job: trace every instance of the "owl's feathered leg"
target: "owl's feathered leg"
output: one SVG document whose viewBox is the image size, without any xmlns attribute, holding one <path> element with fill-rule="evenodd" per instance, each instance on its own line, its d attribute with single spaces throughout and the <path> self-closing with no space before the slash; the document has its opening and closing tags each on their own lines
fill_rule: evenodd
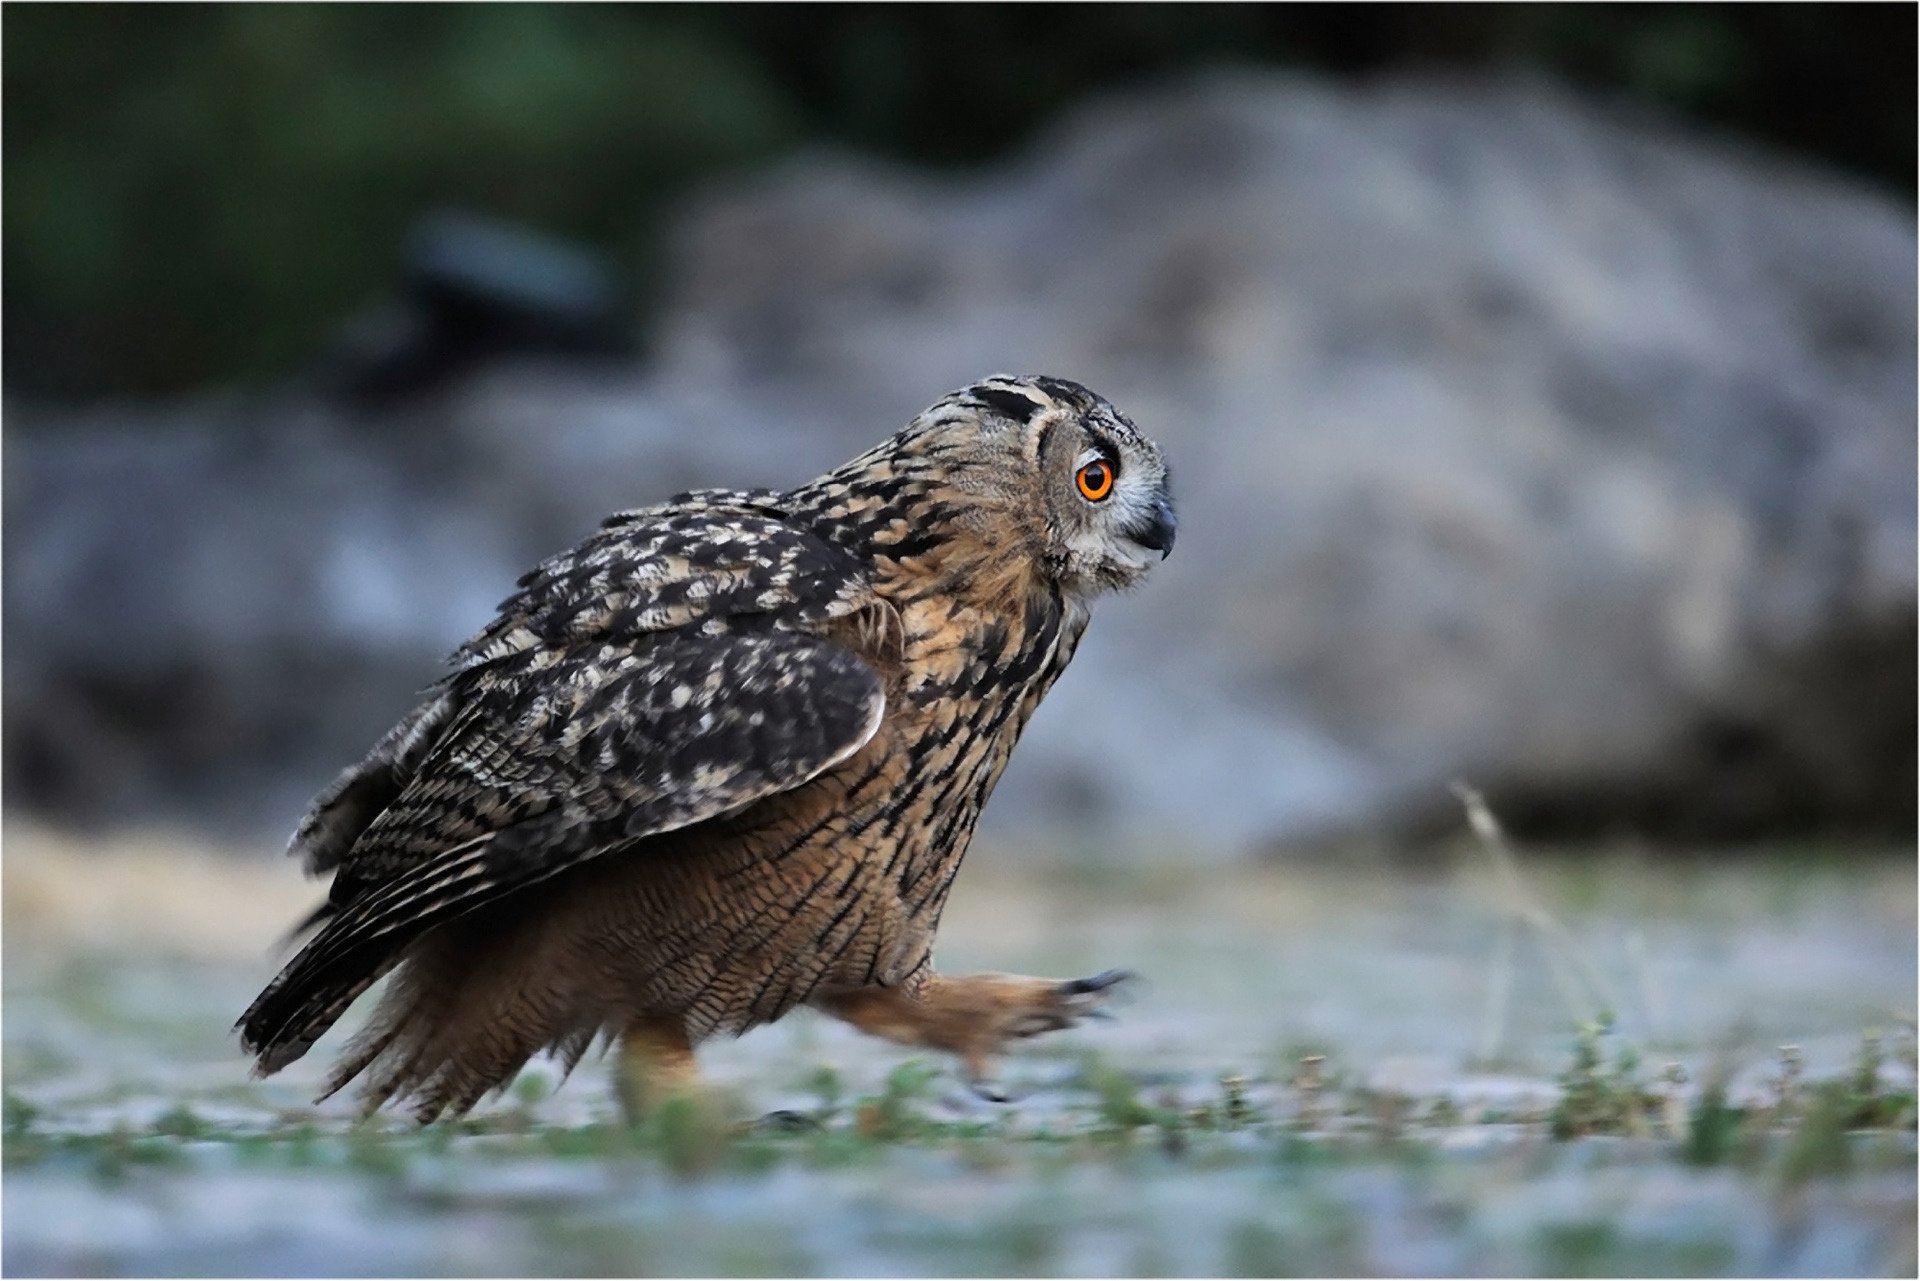
<svg viewBox="0 0 1920 1281">
<path fill-rule="evenodd" d="M 1084 1019 L 1101 1015 L 1101 1006 L 1117 986 L 1134 977 L 1128 971 L 1112 970 L 1086 978 L 1061 980 L 1001 974 L 983 974 L 955 977 L 929 974 L 914 987 L 873 987 L 829 992 L 814 998 L 815 1005 L 867 1033 L 905 1044 L 945 1050 L 958 1056 L 970 1084 L 979 1094 L 998 1102 L 1006 1098 L 990 1081 L 994 1061 L 1010 1041 L 1070 1027 Z"/>
<path fill-rule="evenodd" d="M 615 1070 L 616 1092 L 628 1122 L 636 1125 L 670 1096 L 697 1092 L 700 1082 L 692 1046 L 683 1024 L 675 1020 L 655 1018 L 635 1021 L 623 1034 Z"/>
</svg>

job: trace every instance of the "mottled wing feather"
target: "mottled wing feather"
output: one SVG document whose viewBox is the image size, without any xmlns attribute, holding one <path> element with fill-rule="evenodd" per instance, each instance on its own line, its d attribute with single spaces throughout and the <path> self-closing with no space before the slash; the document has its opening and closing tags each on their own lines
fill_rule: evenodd
<svg viewBox="0 0 1920 1281">
<path fill-rule="evenodd" d="M 856 561 L 846 552 L 767 509 L 743 501 L 723 503 L 695 494 L 696 505 L 671 505 L 619 514 L 578 546 L 541 564 L 520 579 L 518 591 L 502 603 L 496 620 L 452 656 L 456 674 L 534 650 L 600 639 L 624 639 L 694 627 L 717 633 L 732 619 L 761 616 L 773 627 L 807 631 L 870 604 L 873 594 Z"/>
<path fill-rule="evenodd" d="M 813 630 L 842 617 L 889 612 L 875 600 L 857 563 L 838 548 L 783 520 L 772 491 L 704 490 L 682 494 L 664 504 L 617 513 L 583 544 L 548 560 L 520 580 L 519 591 L 502 603 L 498 618 L 452 656 L 456 669 L 427 699 L 317 798 L 289 845 L 311 876 L 338 868 L 370 825 L 401 793 L 420 761 L 457 716 L 473 713 L 449 688 L 461 675 L 493 664 L 525 672 L 556 661 L 566 646 L 589 641 L 630 639 L 685 628 L 726 629 L 736 622 L 762 622 L 776 629 Z M 331 913 L 325 904 L 310 925 Z"/>
<path fill-rule="evenodd" d="M 601 529 L 625 525 L 644 524 L 665 515 L 694 511 L 747 513 L 780 518 L 787 515 L 780 504 L 781 496 L 777 491 L 766 488 L 747 489 L 708 488 L 681 492 L 659 503 L 613 513 L 602 520 Z"/>
<path fill-rule="evenodd" d="M 450 693 L 440 692 L 415 708 L 371 749 L 362 761 L 342 773 L 313 803 L 290 842 L 288 854 L 301 859 L 309 876 L 318 876 L 337 867 L 370 823 L 400 794 L 406 783 L 454 714 L 455 703 Z"/>
<path fill-rule="evenodd" d="M 382 882 L 401 874 L 416 860 L 475 837 L 502 830 L 566 801 L 596 822 L 618 821 L 621 836 L 637 836 L 683 826 L 800 784 L 866 741 L 882 709 L 883 680 L 870 664 L 837 643 L 813 635 L 779 632 L 731 632 L 720 635 L 666 634 L 637 643 L 575 646 L 527 674 L 496 680 L 473 696 L 478 711 L 464 727 L 448 735 L 394 802 L 370 825 L 343 871 L 356 883 Z"/>
</svg>

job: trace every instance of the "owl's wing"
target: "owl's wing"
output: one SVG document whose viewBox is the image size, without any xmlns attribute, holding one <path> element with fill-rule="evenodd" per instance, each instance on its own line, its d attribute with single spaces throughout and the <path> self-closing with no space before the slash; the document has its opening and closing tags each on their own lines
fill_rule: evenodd
<svg viewBox="0 0 1920 1281">
<path fill-rule="evenodd" d="M 337 874 L 320 930 L 240 1020 L 245 1042 L 268 1072 L 293 1060 L 426 928 L 644 837 L 718 817 L 804 783 L 860 749 L 876 732 L 886 708 L 885 680 L 867 658 L 811 629 L 877 605 L 838 550 L 774 518 L 728 513 L 710 517 L 708 527 L 737 532 L 747 520 L 763 522 L 750 537 L 705 541 L 677 511 L 633 537 L 596 538 L 531 574 L 495 624 L 461 652 L 466 663 L 439 695 L 388 736 L 389 757 L 361 768 L 362 783 L 331 789 L 334 820 L 317 815 L 301 828 L 351 846 L 324 851 Z M 728 584 L 720 590 L 690 588 L 703 578 Z M 379 810 L 355 831 L 359 815 L 377 804 Z M 629 599 L 608 609 L 609 594 Z"/>
<path fill-rule="evenodd" d="M 683 494 L 661 505 L 615 514 L 580 545 L 547 560 L 519 580 L 518 590 L 499 605 L 497 617 L 450 657 L 454 670 L 358 764 L 345 771 L 317 798 L 289 844 L 289 855 L 302 859 L 310 876 L 340 867 L 374 819 L 393 803 L 424 759 L 460 716 L 473 713 L 460 694 L 490 678 L 526 677 L 579 643 L 632 642 L 660 633 L 698 631 L 711 635 L 741 627 L 816 632 L 837 622 L 891 612 L 873 594 L 859 566 L 846 552 L 787 522 L 771 503 L 772 492 L 706 490 Z"/>
<path fill-rule="evenodd" d="M 412 879 L 416 870 L 475 840 L 514 846 L 564 836 L 617 843 L 706 820 L 801 785 L 863 747 L 877 729 L 885 708 L 884 680 L 866 661 L 832 640 L 798 633 L 736 632 L 713 636 L 666 635 L 640 643 L 573 646 L 528 676 L 488 682 L 391 804 L 366 829 L 341 870 L 351 897 L 362 886 Z"/>
</svg>

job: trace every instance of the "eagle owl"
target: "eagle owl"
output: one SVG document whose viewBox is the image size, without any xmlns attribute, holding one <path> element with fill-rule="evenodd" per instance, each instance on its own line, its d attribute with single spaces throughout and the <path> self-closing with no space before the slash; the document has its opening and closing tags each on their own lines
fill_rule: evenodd
<svg viewBox="0 0 1920 1281">
<path fill-rule="evenodd" d="M 1031 713 L 1072 657 L 1096 596 L 1133 586 L 1175 541 L 1167 467 L 1158 448 L 1100 396 L 1061 378 L 996 376 L 944 397 L 879 446 L 791 492 L 704 490 L 612 516 L 588 539 L 534 569 L 412 712 L 318 798 L 290 844 L 311 875 L 333 874 L 327 899 L 300 928 L 316 931 L 240 1019 L 243 1044 L 266 1075 L 297 1059 L 376 981 L 394 971 L 377 1011 L 329 1078 L 323 1098 L 363 1074 L 366 1108 L 404 1101 L 421 1121 L 464 1112 L 544 1050 L 570 1070 L 597 1039 L 620 1042 L 616 1079 L 631 1110 L 692 1078 L 694 1046 L 811 1005 L 882 1038 L 952 1052 L 983 1092 L 992 1061 L 1010 1040 L 1068 1026 L 1095 1008 L 1122 973 L 1070 980 L 936 973 L 931 952 L 943 906 L 980 813 Z"/>
</svg>

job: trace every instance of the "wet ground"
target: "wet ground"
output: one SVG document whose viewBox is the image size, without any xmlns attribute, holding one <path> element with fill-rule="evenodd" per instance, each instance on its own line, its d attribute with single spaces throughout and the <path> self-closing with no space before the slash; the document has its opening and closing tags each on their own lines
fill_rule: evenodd
<svg viewBox="0 0 1920 1281">
<path fill-rule="evenodd" d="M 1071 854 L 1035 866 L 1014 850 L 983 850 L 960 880 L 943 932 L 942 967 L 1073 975 L 1124 965 L 1147 976 L 1115 1019 L 1034 1043 L 1007 1066 L 1013 1105 L 979 1103 L 940 1062 L 871 1041 L 810 1013 L 702 1052 L 705 1069 L 743 1119 L 785 1109 L 787 1126 L 741 1125 L 689 1108 L 634 1133 L 618 1125 L 604 1072 L 591 1062 L 561 1087 L 543 1064 L 465 1124 L 416 1132 L 393 1120 L 355 1127 L 350 1102 L 307 1103 L 340 1035 L 278 1079 L 252 1083 L 227 1029 L 272 968 L 265 949 L 312 895 L 290 868 L 149 838 L 86 845 L 11 824 L 6 847 L 4 1268 L 10 1274 L 1166 1275 L 1170 1274 L 1912 1275 L 1915 1270 L 1914 861 L 1792 849 L 1714 863 L 1615 854 L 1524 858 L 1519 891 L 1477 846 L 1422 871 L 1360 863 L 1257 869 Z"/>
</svg>

